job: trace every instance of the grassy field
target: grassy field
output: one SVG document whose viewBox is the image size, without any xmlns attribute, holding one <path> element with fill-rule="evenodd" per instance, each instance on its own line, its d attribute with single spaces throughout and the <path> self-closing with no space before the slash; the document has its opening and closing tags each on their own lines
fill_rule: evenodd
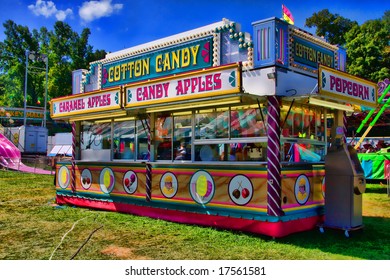
<svg viewBox="0 0 390 280">
<path fill-rule="evenodd" d="M 126 214 L 91 210 L 66 206 L 56 206 L 55 201 L 55 192 L 52 175 L 39 175 L 5 171 L 0 171 L 0 260 L 46 260 L 51 259 L 67 260 L 71 259 L 92 260 L 146 259 L 153 260 L 335 260 L 344 259 L 385 260 L 390 259 L 390 199 L 387 195 L 385 186 L 371 185 L 363 196 L 363 216 L 364 230 L 352 232 L 350 238 L 345 238 L 343 231 L 326 229 L 322 235 L 318 229 L 292 235 L 278 240 L 263 236 L 174 223 Z"/>
</svg>

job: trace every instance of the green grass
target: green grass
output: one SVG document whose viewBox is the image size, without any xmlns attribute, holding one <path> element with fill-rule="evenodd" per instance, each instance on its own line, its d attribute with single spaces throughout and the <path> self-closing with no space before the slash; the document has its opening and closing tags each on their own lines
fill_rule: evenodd
<svg viewBox="0 0 390 280">
<path fill-rule="evenodd" d="M 390 255 L 390 214 L 389 207 L 390 199 L 387 195 L 385 186 L 369 185 L 367 191 L 363 196 L 363 216 L 364 230 L 351 232 L 351 238 L 345 238 L 343 231 L 326 229 L 322 235 L 318 229 L 294 234 L 284 238 L 275 239 L 265 236 L 174 223 L 126 214 L 55 205 L 55 192 L 52 175 L 39 175 L 5 171 L 0 171 L 0 260 L 46 260 L 50 258 L 64 260 L 70 259 L 79 250 L 74 259 L 93 260 L 145 259 L 168 260 L 262 260 L 297 260 L 331 260 L 346 259 L 387 260 Z M 98 229 L 84 246 L 82 246 L 95 229 Z M 62 244 L 56 249 L 67 231 Z M 69 229 L 78 221 L 71 232 Z"/>
</svg>

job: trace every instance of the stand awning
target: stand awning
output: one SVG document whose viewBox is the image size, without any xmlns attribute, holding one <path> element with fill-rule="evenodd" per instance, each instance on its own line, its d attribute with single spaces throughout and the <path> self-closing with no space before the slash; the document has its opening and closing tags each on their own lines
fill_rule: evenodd
<svg viewBox="0 0 390 280">
<path fill-rule="evenodd" d="M 51 156 L 62 155 L 71 157 L 72 155 L 72 146 L 70 145 L 55 145 L 52 149 L 48 155 L 49 156 Z"/>
</svg>

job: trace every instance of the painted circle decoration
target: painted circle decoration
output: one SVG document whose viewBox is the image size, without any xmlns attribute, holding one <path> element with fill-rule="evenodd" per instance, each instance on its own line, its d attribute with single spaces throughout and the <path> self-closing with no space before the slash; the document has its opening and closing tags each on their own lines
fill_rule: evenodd
<svg viewBox="0 0 390 280">
<path fill-rule="evenodd" d="M 62 189 L 66 189 L 69 186 L 70 182 L 70 171 L 67 166 L 61 166 L 58 172 L 58 181 L 59 185 Z"/>
<path fill-rule="evenodd" d="M 109 194 L 112 190 L 115 184 L 115 178 L 112 170 L 110 169 L 112 168 L 105 167 L 107 168 L 103 168 L 100 174 L 99 182 L 100 184 L 100 188 L 104 193 Z"/>
<path fill-rule="evenodd" d="M 90 170 L 86 168 L 86 169 L 83 170 L 81 174 L 81 179 L 80 177 L 81 184 L 84 189 L 89 189 L 91 187 L 92 181 L 92 175 Z"/>
<path fill-rule="evenodd" d="M 160 183 L 160 189 L 162 194 L 167 198 L 171 198 L 175 196 L 177 192 L 178 188 L 178 184 L 176 176 L 174 174 L 170 172 L 166 172 L 161 178 Z"/>
<path fill-rule="evenodd" d="M 228 186 L 228 190 L 230 198 L 235 204 L 240 205 L 245 205 L 252 199 L 253 195 L 253 186 L 251 182 L 246 176 L 242 175 L 235 175 L 230 181 Z"/>
<path fill-rule="evenodd" d="M 301 205 L 305 204 L 308 200 L 310 195 L 310 183 L 307 176 L 305 175 L 300 175 L 296 180 L 294 188 L 294 191 L 295 197 L 298 203 Z"/>
<path fill-rule="evenodd" d="M 190 181 L 190 194 L 194 201 L 200 204 L 206 204 L 211 201 L 214 195 L 215 191 L 215 185 L 213 180 L 211 176 L 208 172 L 201 170 L 193 174 Z"/>
<path fill-rule="evenodd" d="M 138 185 L 138 179 L 136 173 L 130 170 L 126 172 L 123 178 L 123 186 L 126 193 L 131 194 L 135 193 L 136 190 Z"/>
</svg>

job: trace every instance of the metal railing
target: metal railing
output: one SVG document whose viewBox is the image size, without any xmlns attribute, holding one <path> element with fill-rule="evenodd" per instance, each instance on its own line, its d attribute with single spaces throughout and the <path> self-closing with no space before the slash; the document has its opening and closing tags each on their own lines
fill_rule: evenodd
<svg viewBox="0 0 390 280">
<path fill-rule="evenodd" d="M 4 127 L 3 126 L 2 131 L 3 129 L 2 134 L 16 146 L 20 151 L 24 151 L 24 147 L 20 141 L 19 142 L 20 136 L 20 128 L 17 133 L 12 133 L 12 131 L 10 127 Z"/>
<path fill-rule="evenodd" d="M 55 168 L 52 164 L 52 157 L 33 155 L 35 156 L 26 156 L 19 158 L 7 158 L 0 155 L 0 167 L 4 170 L 16 171 L 32 173 L 41 174 L 55 174 Z"/>
</svg>

